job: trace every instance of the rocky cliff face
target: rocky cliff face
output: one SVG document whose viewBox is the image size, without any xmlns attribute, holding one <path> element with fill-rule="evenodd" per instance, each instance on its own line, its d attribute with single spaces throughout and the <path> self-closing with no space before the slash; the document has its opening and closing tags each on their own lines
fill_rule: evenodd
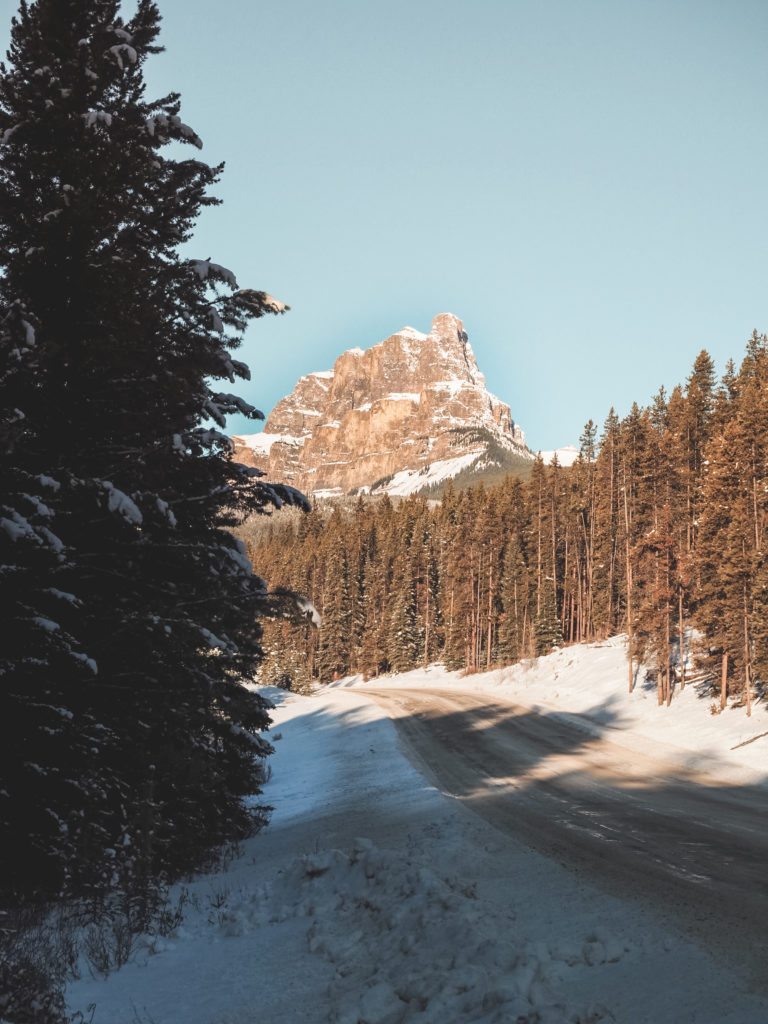
<svg viewBox="0 0 768 1024">
<path fill-rule="evenodd" d="M 292 393 L 277 404 L 265 424 L 264 433 L 235 437 L 235 458 L 265 470 L 269 478 L 289 483 L 308 494 L 329 496 L 376 490 L 397 494 L 412 493 L 506 452 L 531 459 L 521 429 L 513 422 L 509 407 L 487 391 L 461 320 L 446 312 L 435 317 L 428 335 L 407 327 L 367 350 L 357 348 L 342 353 L 331 370 L 312 373 L 300 379 Z"/>
</svg>

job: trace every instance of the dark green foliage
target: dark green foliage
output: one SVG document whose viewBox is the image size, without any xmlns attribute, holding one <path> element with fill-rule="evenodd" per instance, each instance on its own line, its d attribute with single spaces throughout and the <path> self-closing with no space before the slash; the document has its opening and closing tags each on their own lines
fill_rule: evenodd
<svg viewBox="0 0 768 1024">
<path fill-rule="evenodd" d="M 231 356 L 249 319 L 285 308 L 262 292 L 239 291 L 230 272 L 206 260 L 184 261 L 178 254 L 221 171 L 200 161 L 168 156 L 169 144 L 202 144 L 180 118 L 177 95 L 150 102 L 144 97 L 143 65 L 157 47 L 159 13 L 151 0 L 140 0 L 135 16 L 123 23 L 117 0 L 40 0 L 22 6 L 13 26 L 9 63 L 0 77 L 0 375 L 0 612 L 5 630 L 0 663 L 0 882 L 3 900 L 91 893 L 193 868 L 215 845 L 250 833 L 263 819 L 263 809 L 245 805 L 243 797 L 258 791 L 259 760 L 269 749 L 258 735 L 268 722 L 266 703 L 240 685 L 252 676 L 261 656 L 257 616 L 276 604 L 229 530 L 245 515 L 300 498 L 288 489 L 266 487 L 230 459 L 228 438 L 208 423 L 224 425 L 227 412 L 261 413 L 210 382 L 248 377 L 248 369 Z"/>
<path fill-rule="evenodd" d="M 555 647 L 562 643 L 562 629 L 560 621 L 555 612 L 553 599 L 549 589 L 545 595 L 544 601 L 535 621 L 534 631 L 535 643 L 535 654 L 539 656 L 547 654 Z"/>
</svg>

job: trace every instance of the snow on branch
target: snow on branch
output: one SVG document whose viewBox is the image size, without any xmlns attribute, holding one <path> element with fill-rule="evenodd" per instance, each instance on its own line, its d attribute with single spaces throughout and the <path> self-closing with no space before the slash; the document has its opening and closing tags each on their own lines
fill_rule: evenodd
<svg viewBox="0 0 768 1024">
<path fill-rule="evenodd" d="M 97 110 L 92 110 L 81 115 L 86 128 L 92 128 L 98 124 L 102 124 L 109 128 L 112 124 L 113 118 L 111 114 L 105 111 Z"/>
<path fill-rule="evenodd" d="M 311 507 L 310 503 L 304 494 L 297 489 L 288 485 L 282 484 L 268 484 L 263 486 L 265 490 L 269 492 L 267 499 L 279 509 L 285 505 L 295 506 L 305 511 L 309 511 Z"/>
<path fill-rule="evenodd" d="M 199 631 L 210 647 L 214 649 L 232 653 L 237 651 L 237 647 L 227 637 L 221 638 L 205 627 L 199 627 Z"/>
<path fill-rule="evenodd" d="M 242 738 L 252 745 L 257 756 L 267 757 L 273 750 L 272 746 L 266 742 L 259 736 L 251 732 L 242 726 L 229 722 L 228 726 L 233 735 L 237 736 Z"/>
<path fill-rule="evenodd" d="M 48 587 L 45 591 L 57 599 L 62 600 L 66 602 L 74 607 L 78 607 L 82 605 L 82 601 L 75 595 L 69 592 L 66 592 L 54 587 Z"/>
<path fill-rule="evenodd" d="M 231 438 L 217 430 L 212 428 L 197 428 L 190 433 L 194 440 L 204 447 L 211 447 L 217 444 L 226 450 L 231 451 L 234 447 Z"/>
<path fill-rule="evenodd" d="M 10 509 L 6 509 L 8 516 L 0 517 L 0 529 L 4 531 L 11 540 L 15 542 L 23 538 L 29 540 L 40 543 L 40 538 L 37 532 L 27 519 L 15 510 Z"/>
<path fill-rule="evenodd" d="M 242 541 L 237 538 L 233 538 L 235 546 L 219 545 L 219 548 L 237 567 L 248 575 L 251 575 L 253 571 L 252 563 L 248 557 L 246 548 Z"/>
<path fill-rule="evenodd" d="M 283 588 L 278 588 L 268 593 L 266 601 L 267 614 L 277 618 L 284 618 L 300 624 L 309 622 L 318 628 L 322 623 L 322 618 L 311 600 L 304 595 L 298 594 Z"/>
<path fill-rule="evenodd" d="M 226 351 L 218 351 L 214 353 L 222 363 L 222 372 L 216 376 L 225 376 L 230 382 L 234 383 L 236 376 L 244 377 L 242 372 L 238 372 L 238 368 L 246 365 L 234 360 L 232 360 Z M 246 379 L 251 379 L 249 374 Z"/>
<path fill-rule="evenodd" d="M 159 497 L 156 497 L 156 507 L 161 516 L 166 519 L 171 527 L 177 527 L 177 520 L 175 515 L 170 507 L 169 503 Z"/>
<path fill-rule="evenodd" d="M 319 628 L 322 624 L 322 617 L 310 599 L 302 595 L 296 595 L 296 604 L 298 609 L 306 619 L 310 621 L 315 626 Z"/>
<path fill-rule="evenodd" d="M 264 471 L 255 467 L 247 466 L 244 464 L 235 462 L 231 464 L 238 474 L 246 478 L 258 478 L 266 476 L 265 471 Z"/>
<path fill-rule="evenodd" d="M 61 628 L 59 623 L 42 616 L 33 616 L 31 620 L 37 626 L 44 631 L 50 633 L 58 632 Z"/>
<path fill-rule="evenodd" d="M 0 516 L 0 531 L 4 532 L 13 542 L 26 541 L 48 549 L 59 555 L 64 551 L 64 543 L 47 527 L 34 525 L 24 516 L 15 509 L 5 506 L 1 508 L 4 514 Z"/>
<path fill-rule="evenodd" d="M 191 269 L 198 277 L 202 281 L 209 280 L 220 280 L 234 288 L 238 287 L 237 281 L 233 272 L 224 267 L 209 260 L 190 260 Z"/>
<path fill-rule="evenodd" d="M 81 663 L 94 675 L 98 675 L 98 666 L 96 661 L 85 653 L 70 651 L 69 654 L 72 658 Z"/>
<path fill-rule="evenodd" d="M 35 346 L 36 342 L 36 336 L 34 327 L 25 319 L 21 319 L 20 323 L 24 333 L 26 347 L 31 348 Z"/>
<path fill-rule="evenodd" d="M 26 493 L 23 493 L 22 496 L 27 502 L 33 506 L 36 514 L 44 518 L 51 518 L 55 515 L 50 508 L 37 496 Z"/>
<path fill-rule="evenodd" d="M 0 144 L 4 145 L 9 143 L 16 132 L 28 122 L 23 121 L 9 128 L 5 129 L 0 138 Z"/>
<path fill-rule="evenodd" d="M 150 136 L 161 139 L 174 139 L 188 141 L 199 149 L 203 147 L 202 141 L 195 131 L 188 125 L 181 121 L 178 115 L 155 114 L 148 117 L 145 121 L 145 129 Z"/>
<path fill-rule="evenodd" d="M 143 523 L 143 516 L 135 502 L 126 494 L 117 488 L 109 481 L 100 481 L 101 486 L 107 494 L 107 506 L 109 511 L 118 515 L 128 524 L 138 526 Z"/>
<path fill-rule="evenodd" d="M 55 492 L 59 491 L 61 486 L 60 482 L 45 474 L 40 474 L 34 478 L 41 484 L 41 485 L 50 489 Z"/>
<path fill-rule="evenodd" d="M 210 399 L 206 400 L 204 407 L 211 417 L 221 426 L 225 426 L 225 416 L 230 414 L 239 413 L 253 419 L 264 419 L 264 414 L 238 395 L 227 393 L 217 393 L 211 395 Z"/>
<path fill-rule="evenodd" d="M 130 65 L 136 65 L 138 58 L 137 50 L 127 42 L 122 42 L 108 48 L 108 52 L 113 56 L 120 70 L 124 70 L 125 64 L 123 57 L 124 55 Z"/>
<path fill-rule="evenodd" d="M 54 534 L 51 530 L 46 527 L 41 527 L 38 531 L 44 542 L 55 554 L 60 555 L 64 550 L 64 544 L 59 537 Z"/>
<path fill-rule="evenodd" d="M 267 314 L 282 314 L 289 310 L 290 306 L 265 292 L 251 289 L 244 289 L 237 292 L 233 297 L 234 302 L 246 310 L 254 317 L 260 317 Z"/>
</svg>

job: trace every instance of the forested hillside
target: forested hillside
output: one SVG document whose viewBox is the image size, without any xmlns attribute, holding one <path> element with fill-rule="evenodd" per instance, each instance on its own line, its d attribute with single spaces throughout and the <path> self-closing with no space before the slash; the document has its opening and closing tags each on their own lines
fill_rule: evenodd
<svg viewBox="0 0 768 1024">
<path fill-rule="evenodd" d="M 600 432 L 591 420 L 583 429 L 580 458 L 571 469 L 536 462 L 529 481 L 509 478 L 497 487 L 447 491 L 440 505 L 415 496 L 400 503 L 359 501 L 353 509 L 320 505 L 305 517 L 280 519 L 250 542 L 253 561 L 275 582 L 301 590 L 311 598 L 324 618 L 321 629 L 269 626 L 270 661 L 265 670 L 272 680 L 294 685 L 357 671 L 369 676 L 442 660 L 448 667 L 476 671 L 543 653 L 560 642 L 589 641 L 624 631 L 628 637 L 630 689 L 641 661 L 656 667 L 659 704 L 671 701 L 675 686 L 684 686 L 693 655 L 708 668 L 724 702 L 728 693 L 742 697 L 749 714 L 755 682 L 768 674 L 768 574 L 764 546 L 768 490 L 768 340 L 754 332 L 738 373 L 732 363 L 719 383 L 709 354 L 701 352 L 687 381 L 667 395 L 662 388 L 647 407 L 634 406 L 622 420 L 611 410 Z"/>
</svg>

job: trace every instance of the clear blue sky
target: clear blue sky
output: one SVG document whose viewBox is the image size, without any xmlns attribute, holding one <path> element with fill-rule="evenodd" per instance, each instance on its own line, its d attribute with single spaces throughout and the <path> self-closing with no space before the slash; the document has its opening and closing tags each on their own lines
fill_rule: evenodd
<svg viewBox="0 0 768 1024">
<path fill-rule="evenodd" d="M 160 0 L 167 53 L 147 64 L 153 91 L 181 90 L 184 118 L 202 135 L 207 160 L 228 162 L 219 193 L 226 205 L 204 215 L 192 253 L 235 269 L 241 285 L 265 289 L 293 305 L 289 315 L 252 326 L 243 355 L 254 370 L 247 396 L 267 412 L 303 372 L 329 367 L 343 348 L 373 344 L 406 323 L 425 330 L 435 312 L 451 311 L 462 317 L 491 390 L 507 401 L 535 449 L 575 442 L 587 417 L 602 421 L 611 403 L 620 411 L 683 379 L 702 346 L 712 353 L 721 369 L 728 355 L 739 359 L 751 328 L 768 329 L 768 4 L 763 0 L 378 0 L 282 0 L 270 3 L 245 0 Z M 16 4 L 0 0 L 6 25 Z"/>
</svg>

